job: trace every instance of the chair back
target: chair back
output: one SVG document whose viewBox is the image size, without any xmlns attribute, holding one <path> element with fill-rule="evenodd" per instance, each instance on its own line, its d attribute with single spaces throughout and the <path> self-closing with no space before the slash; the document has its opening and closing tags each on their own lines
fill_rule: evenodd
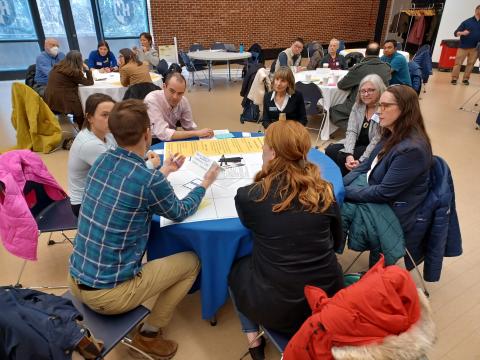
<svg viewBox="0 0 480 360">
<path fill-rule="evenodd" d="M 196 70 L 192 62 L 186 53 L 182 51 L 179 51 L 179 55 L 181 60 L 184 64 L 188 72 L 195 72 Z"/>
<path fill-rule="evenodd" d="M 270 73 L 272 73 L 272 75 L 275 71 L 276 65 L 278 59 L 275 59 L 272 63 L 270 69 Z"/>
<path fill-rule="evenodd" d="M 36 65 L 37 64 L 31 64 L 27 69 L 26 75 L 25 82 L 26 85 L 32 88 L 34 88 L 35 83 Z"/>
<path fill-rule="evenodd" d="M 276 347 L 279 352 L 283 354 L 284 351 L 290 339 L 287 335 L 278 332 L 270 329 L 264 328 L 263 327 L 266 336 L 271 340 L 272 344 Z"/>
<path fill-rule="evenodd" d="M 313 83 L 308 83 L 306 84 L 298 81 L 295 85 L 295 90 L 299 92 L 303 95 L 305 106 L 307 116 L 308 115 L 314 115 L 318 114 L 317 106 L 316 106 L 319 100 L 322 96 L 321 91 L 317 85 Z"/>
<path fill-rule="evenodd" d="M 130 99 L 137 99 L 142 100 L 151 92 L 156 90 L 160 90 L 160 87 L 152 83 L 144 82 L 146 83 L 140 83 L 129 86 L 123 98 L 123 100 Z"/>
<path fill-rule="evenodd" d="M 351 52 L 345 56 L 345 60 L 347 64 L 348 69 L 352 68 L 352 67 L 360 62 L 364 57 L 364 56 L 362 53 L 358 52 Z"/>
<path fill-rule="evenodd" d="M 102 353 L 102 358 L 106 355 L 123 339 L 151 312 L 148 309 L 141 305 L 134 309 L 125 313 L 116 315 L 104 315 L 96 313 L 73 296 L 70 292 L 66 292 L 62 297 L 71 300 L 76 309 L 82 314 L 84 324 L 92 333 L 97 338 L 103 340 L 104 346 Z"/>
<path fill-rule="evenodd" d="M 194 43 L 190 46 L 189 51 L 191 52 L 196 51 L 205 50 L 205 49 L 202 44 L 196 43 Z"/>
<path fill-rule="evenodd" d="M 324 53 L 323 48 L 320 42 L 318 41 L 314 41 L 312 42 L 307 44 L 307 55 L 309 59 L 315 52 L 316 51 L 320 51 L 323 59 Z"/>
<path fill-rule="evenodd" d="M 225 45 L 223 42 L 214 42 L 211 47 L 212 50 L 226 50 Z"/>
</svg>

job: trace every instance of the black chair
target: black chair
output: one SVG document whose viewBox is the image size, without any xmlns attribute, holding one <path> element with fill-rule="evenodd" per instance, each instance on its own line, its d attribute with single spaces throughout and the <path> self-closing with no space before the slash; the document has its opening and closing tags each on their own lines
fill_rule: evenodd
<svg viewBox="0 0 480 360">
<path fill-rule="evenodd" d="M 27 195 L 33 191 L 35 192 L 36 201 L 36 205 L 30 210 L 38 226 L 38 237 L 43 233 L 50 233 L 48 245 L 53 245 L 61 242 L 52 241 L 51 237 L 54 232 L 60 232 L 64 239 L 62 242 L 67 241 L 73 245 L 72 240 L 63 232 L 71 230 L 76 230 L 78 219 L 74 214 L 71 207 L 69 198 L 67 197 L 61 200 L 54 201 L 47 195 L 43 186 L 35 182 L 27 181 L 24 190 L 24 195 Z M 20 280 L 28 260 L 24 260 L 16 282 L 15 287 L 22 287 Z M 38 288 L 65 288 L 68 286 L 35 286 L 29 288 L 33 289 Z"/>
<path fill-rule="evenodd" d="M 212 50 L 226 50 L 225 45 L 223 42 L 214 42 L 211 47 Z"/>
<path fill-rule="evenodd" d="M 71 300 L 76 309 L 82 314 L 84 324 L 92 333 L 97 339 L 101 339 L 105 344 L 99 359 L 103 359 L 119 342 L 143 355 L 145 358 L 153 360 L 154 359 L 142 351 L 131 345 L 131 341 L 127 336 L 150 312 L 148 309 L 141 305 L 130 311 L 122 314 L 114 315 L 103 315 L 93 311 L 73 296 L 70 292 L 66 292 L 62 297 Z"/>
<path fill-rule="evenodd" d="M 36 65 L 37 64 L 31 64 L 27 69 L 25 81 L 25 84 L 33 89 L 34 89 L 35 83 Z"/>
<path fill-rule="evenodd" d="M 352 68 L 352 67 L 360 62 L 364 57 L 364 56 L 362 53 L 358 52 L 351 52 L 345 56 L 345 60 L 347 64 L 348 69 Z"/>
<path fill-rule="evenodd" d="M 195 43 L 191 45 L 189 49 L 189 52 L 200 51 L 205 50 L 205 49 L 202 44 L 197 43 Z M 203 60 L 193 60 L 193 63 L 195 67 L 207 66 L 207 62 Z"/>
<path fill-rule="evenodd" d="M 123 98 L 123 100 L 130 99 L 135 99 L 144 100 L 145 97 L 151 92 L 156 90 L 160 90 L 160 87 L 152 83 L 148 83 L 146 82 L 144 83 L 140 83 L 129 86 Z"/>
<path fill-rule="evenodd" d="M 303 95 L 307 117 L 311 117 L 317 115 L 321 115 L 322 119 L 319 128 L 305 127 L 308 129 L 314 130 L 318 130 L 317 139 L 316 137 L 315 145 L 317 145 L 321 132 L 324 126 L 326 120 L 327 112 L 323 108 L 317 105 L 322 95 L 320 88 L 316 84 L 312 83 L 307 83 L 297 82 L 295 85 L 295 89 Z"/>
<path fill-rule="evenodd" d="M 200 71 L 204 74 L 205 81 L 208 81 L 206 75 L 204 71 L 207 70 L 207 67 L 203 65 L 195 65 L 190 59 L 187 54 L 182 51 L 179 51 L 179 56 L 181 60 L 184 64 L 187 70 L 192 76 L 192 85 L 195 85 L 195 73 Z M 205 83 L 199 82 L 200 86 L 202 84 L 207 85 L 209 84 Z"/>
<path fill-rule="evenodd" d="M 278 59 L 275 59 L 272 63 L 270 67 L 270 72 L 272 75 L 275 71 L 276 63 Z"/>
</svg>

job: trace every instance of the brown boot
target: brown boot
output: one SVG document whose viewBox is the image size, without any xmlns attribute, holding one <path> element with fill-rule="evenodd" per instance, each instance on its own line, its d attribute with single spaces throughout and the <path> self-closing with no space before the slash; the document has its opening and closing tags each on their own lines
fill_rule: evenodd
<svg viewBox="0 0 480 360">
<path fill-rule="evenodd" d="M 164 339 L 160 330 L 156 336 L 147 336 L 142 334 L 138 329 L 133 338 L 131 345 L 153 357 L 158 360 L 169 360 L 177 353 L 178 345 L 175 341 Z M 140 354 L 134 350 L 130 350 L 130 354 L 136 356 L 140 356 Z"/>
</svg>

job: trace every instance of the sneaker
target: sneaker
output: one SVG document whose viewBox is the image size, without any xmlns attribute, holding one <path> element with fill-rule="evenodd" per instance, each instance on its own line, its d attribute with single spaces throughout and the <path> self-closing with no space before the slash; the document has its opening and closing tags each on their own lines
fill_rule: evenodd
<svg viewBox="0 0 480 360">
<path fill-rule="evenodd" d="M 462 81 L 463 85 L 467 85 L 468 87 L 469 83 L 469 81 L 470 80 L 466 79 Z"/>
<path fill-rule="evenodd" d="M 138 329 L 133 338 L 131 345 L 140 350 L 146 353 L 151 356 L 157 360 L 168 360 L 172 358 L 177 353 L 178 345 L 175 341 L 164 339 L 160 330 L 156 335 L 149 336 L 142 334 Z M 130 349 L 129 351 L 131 355 L 137 358 L 145 359 L 140 353 Z"/>
<path fill-rule="evenodd" d="M 456 79 L 452 79 L 451 82 L 452 85 L 456 85 L 457 84 L 457 80 Z"/>
</svg>

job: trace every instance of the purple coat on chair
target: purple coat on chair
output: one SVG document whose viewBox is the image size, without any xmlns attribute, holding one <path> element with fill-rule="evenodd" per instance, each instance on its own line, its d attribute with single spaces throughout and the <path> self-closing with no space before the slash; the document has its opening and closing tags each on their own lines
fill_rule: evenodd
<svg viewBox="0 0 480 360">
<path fill-rule="evenodd" d="M 0 236 L 6 249 L 14 255 L 29 260 L 37 260 L 38 226 L 30 210 L 35 204 L 37 199 L 33 191 L 25 197 L 23 191 L 27 180 L 43 185 L 46 193 L 53 200 L 60 200 L 65 198 L 66 194 L 49 172 L 40 157 L 35 153 L 28 150 L 16 150 L 0 155 Z"/>
</svg>

